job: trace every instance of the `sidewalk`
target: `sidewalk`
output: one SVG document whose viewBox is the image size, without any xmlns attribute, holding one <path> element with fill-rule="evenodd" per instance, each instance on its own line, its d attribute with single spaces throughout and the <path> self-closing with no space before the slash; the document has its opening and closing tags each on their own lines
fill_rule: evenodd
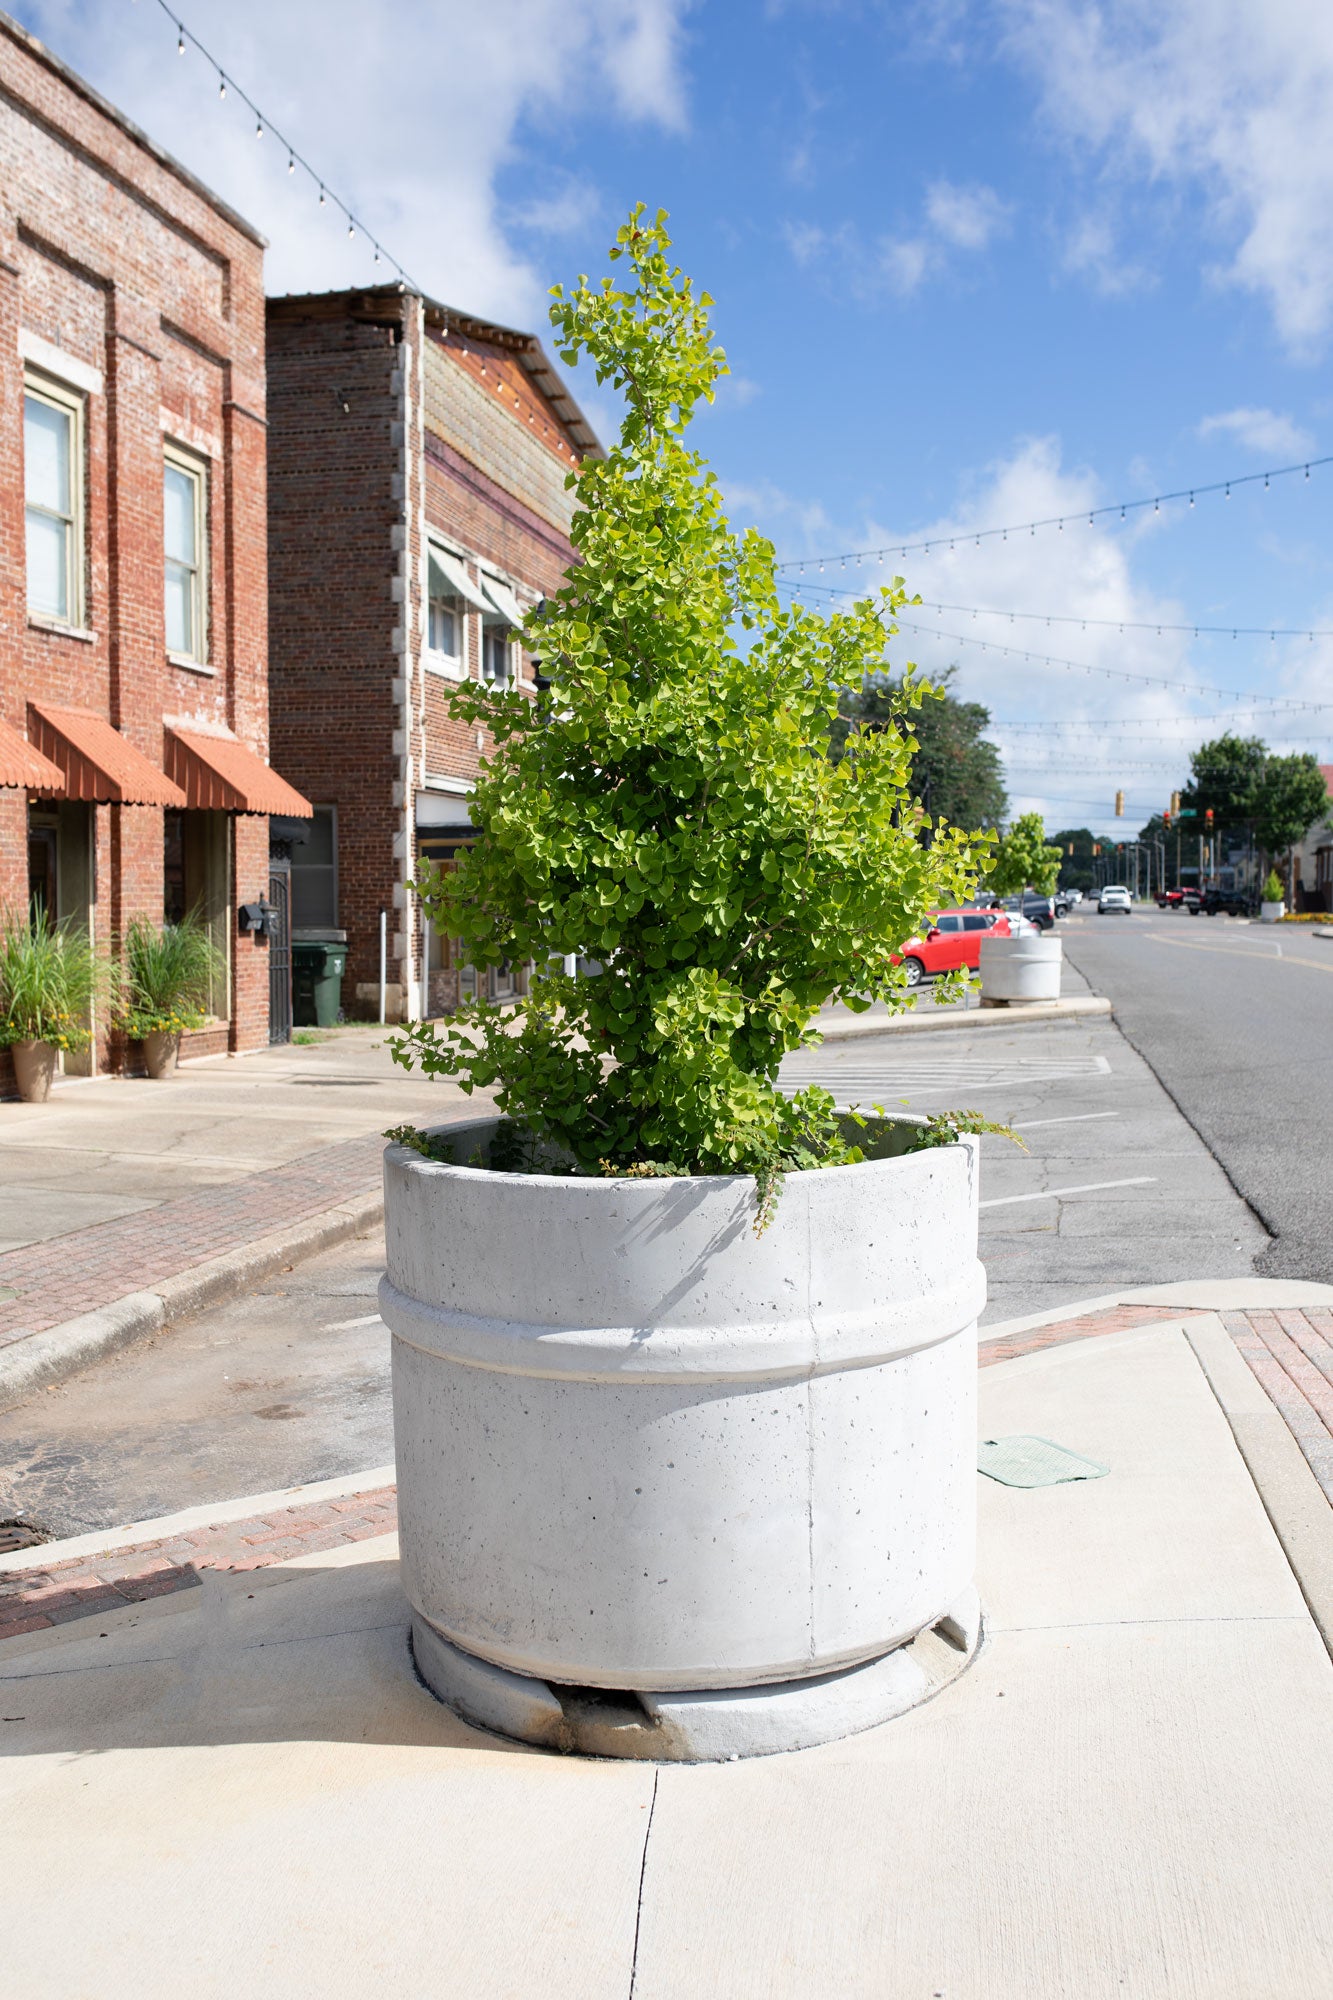
<svg viewBox="0 0 1333 2000">
<path fill-rule="evenodd" d="M 295 1511 L 197 1524 L 160 1547 L 82 1549 L 39 1586 L 41 1554 L 0 1559 L 0 1576 L 45 1590 L 49 1622 L 0 1642 L 0 1865 L 26 1886 L 6 1958 L 16 1991 L 119 1999 L 263 1993 L 351 2000 L 445 1988 L 474 2000 L 712 2000 L 923 2000 L 1217 2000 L 1324 1991 L 1333 1938 L 1326 1882 L 1333 1841 L 1333 1666 L 1310 1609 L 1333 1570 L 1333 1513 L 1218 1313 L 1319 1327 L 1333 1291 L 1243 1282 L 1105 1299 L 994 1332 L 981 1379 L 981 1435 L 1045 1435 L 1110 1467 L 1105 1479 L 1026 1491 L 979 1481 L 986 1644 L 972 1668 L 929 1704 L 864 1735 L 795 1755 L 692 1768 L 593 1762 L 535 1752 L 464 1726 L 412 1675 L 387 1492 L 289 1497 Z M 101 1573 L 101 1599 L 81 1612 L 76 1596 Z M 203 1577 L 178 1586 L 172 1562 Z"/>
<path fill-rule="evenodd" d="M 187 1065 L 170 1082 L 107 1078 L 61 1085 L 47 1105 L 0 1104 L 0 1407 L 181 1314 L 228 1295 L 311 1252 L 375 1225 L 381 1209 L 382 1131 L 399 1122 L 439 1122 L 469 1103 L 456 1087 L 410 1075 L 393 1063 L 379 1029 L 348 1028 L 313 1044 Z"/>
</svg>

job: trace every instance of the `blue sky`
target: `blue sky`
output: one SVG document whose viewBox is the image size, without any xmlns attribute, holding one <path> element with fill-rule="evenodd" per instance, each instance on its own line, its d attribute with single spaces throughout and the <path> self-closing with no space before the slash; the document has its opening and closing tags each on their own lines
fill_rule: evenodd
<svg viewBox="0 0 1333 2000">
<path fill-rule="evenodd" d="M 699 429 L 741 523 L 754 519 L 790 560 L 931 538 L 932 552 L 893 561 L 923 598 L 964 608 L 916 613 L 890 658 L 959 668 L 959 687 L 992 707 L 1014 806 L 1112 833 L 1114 789 L 1127 791 L 1126 832 L 1166 802 L 1192 744 L 1229 726 L 1333 761 L 1333 468 L 1087 526 L 1087 509 L 1333 452 L 1333 9 L 1302 0 L 945 0 L 919 5 L 850 0 L 448 0 L 182 0 L 182 18 L 431 294 L 540 331 L 547 284 L 602 265 L 606 243 L 632 200 L 670 209 L 681 261 L 711 292 L 734 373 Z M 177 38 L 156 0 L 26 0 L 19 17 L 270 236 L 270 289 L 306 289 L 382 276 L 239 102 Z M 1193 625 L 1327 628 L 1325 639 L 1193 637 Z M 1070 526 L 975 544 L 965 531 L 1051 515 Z M 805 591 L 879 577 L 854 565 L 805 571 Z M 1214 695 L 1106 679 L 1104 669 L 1227 690 Z M 1104 670 L 1100 676 L 1023 659 L 1024 649 Z M 577 383 L 595 422 L 614 422 L 609 403 Z"/>
</svg>

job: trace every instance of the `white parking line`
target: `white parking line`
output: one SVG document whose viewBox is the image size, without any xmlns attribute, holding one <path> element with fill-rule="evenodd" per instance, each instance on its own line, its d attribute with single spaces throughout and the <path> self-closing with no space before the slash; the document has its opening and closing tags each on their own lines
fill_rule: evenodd
<svg viewBox="0 0 1333 2000">
<path fill-rule="evenodd" d="M 1086 1184 L 1050 1189 L 1038 1192 L 991 1199 L 980 1203 L 980 1208 L 987 1208 L 1104 1190 L 1133 1185 L 1155 1184 L 1157 1177 L 1141 1176 L 1094 1184 Z"/>
<path fill-rule="evenodd" d="M 1026 1131 L 1052 1125 L 1060 1125 L 1073 1122 L 1088 1122 L 1102 1119 L 1120 1117 L 1120 1111 L 1105 1111 L 1099 1113 L 1075 1114 L 1053 1118 L 1022 1122 L 1015 1127 L 1019 1130 Z"/>
<path fill-rule="evenodd" d="M 363 1316 L 327 1324 L 320 1330 L 327 1331 L 345 1330 L 380 1323 L 381 1317 L 378 1312 Z"/>
</svg>

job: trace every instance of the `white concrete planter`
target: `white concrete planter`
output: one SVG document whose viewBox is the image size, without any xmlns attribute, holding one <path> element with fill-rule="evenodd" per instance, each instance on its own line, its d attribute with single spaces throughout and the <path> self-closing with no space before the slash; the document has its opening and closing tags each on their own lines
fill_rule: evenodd
<svg viewBox="0 0 1333 2000">
<path fill-rule="evenodd" d="M 630 1181 L 512 1174 L 431 1162 L 398 1145 L 385 1151 L 387 1263 L 380 1308 L 392 1332 L 401 1573 L 413 1609 L 417 1663 L 437 1693 L 513 1734 L 622 1754 L 694 1757 L 822 1740 L 909 1706 L 901 1673 L 891 1700 L 849 1705 L 845 1670 L 882 1659 L 939 1623 L 965 1657 L 975 1643 L 975 1328 L 986 1285 L 977 1256 L 977 1147 L 970 1139 L 952 1147 L 789 1176 L 766 1234 L 754 1237 L 754 1187 L 749 1177 Z M 569 1723 L 569 1689 L 619 1690 L 643 1741 L 610 1742 Z M 746 1691 L 707 1728 L 671 1733 L 673 1703 L 706 1707 L 720 1689 Z M 495 1128 L 491 1122 L 450 1129 L 456 1159 L 474 1158 Z M 768 1693 L 787 1700 L 787 1722 L 735 1726 Z M 810 1704 L 844 1711 L 841 1723 L 809 1719 Z M 884 1132 L 884 1152 L 902 1143 L 902 1126 Z"/>
<path fill-rule="evenodd" d="M 1010 1003 L 1059 1000 L 1062 959 L 1062 941 L 1058 935 L 1048 932 L 1032 936 L 1009 936 L 989 934 L 982 939 L 979 957 L 983 1003 Z"/>
<path fill-rule="evenodd" d="M 1285 915 L 1285 901 L 1268 901 L 1261 901 L 1260 916 L 1260 921 L 1264 923 L 1274 923 L 1282 920 Z"/>
</svg>

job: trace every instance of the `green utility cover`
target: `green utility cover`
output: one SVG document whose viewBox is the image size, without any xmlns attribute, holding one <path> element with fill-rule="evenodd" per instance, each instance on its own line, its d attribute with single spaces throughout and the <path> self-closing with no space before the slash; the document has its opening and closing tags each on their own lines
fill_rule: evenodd
<svg viewBox="0 0 1333 2000">
<path fill-rule="evenodd" d="M 1109 1468 L 1073 1453 L 1041 1437 L 1019 1435 L 1000 1439 L 984 1439 L 978 1445 L 978 1470 L 988 1477 L 1012 1487 L 1031 1488 L 1106 1476 Z"/>
</svg>

